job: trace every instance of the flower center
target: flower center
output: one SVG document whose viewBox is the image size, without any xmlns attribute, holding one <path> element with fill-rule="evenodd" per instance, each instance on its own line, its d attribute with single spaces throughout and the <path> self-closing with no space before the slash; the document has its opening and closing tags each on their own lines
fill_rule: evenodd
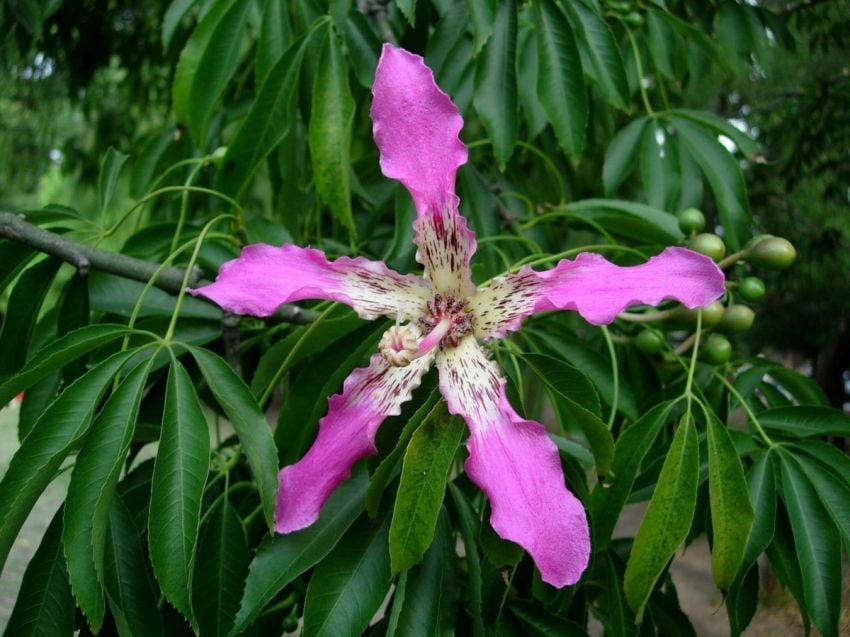
<svg viewBox="0 0 850 637">
<path fill-rule="evenodd" d="M 416 356 L 419 343 L 418 330 L 408 325 L 391 327 L 383 334 L 379 344 L 379 351 L 391 366 L 402 367 L 409 365 Z"/>
<path fill-rule="evenodd" d="M 419 325 L 427 335 L 419 345 L 419 354 L 421 355 L 437 346 L 448 347 L 456 347 L 461 338 L 472 332 L 473 328 L 473 315 L 468 311 L 465 299 L 457 299 L 437 293 L 428 303 L 428 313 L 419 319 Z"/>
</svg>

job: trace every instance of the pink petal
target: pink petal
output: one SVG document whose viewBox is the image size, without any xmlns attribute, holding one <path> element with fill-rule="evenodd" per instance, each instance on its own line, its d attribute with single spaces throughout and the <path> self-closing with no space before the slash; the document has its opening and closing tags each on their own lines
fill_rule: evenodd
<svg viewBox="0 0 850 637">
<path fill-rule="evenodd" d="M 475 316 L 475 333 L 481 339 L 502 337 L 508 331 L 517 330 L 525 317 L 534 313 L 554 309 L 575 310 L 590 323 L 599 325 L 612 322 L 618 313 L 635 304 L 655 305 L 664 300 L 675 299 L 690 308 L 705 306 L 723 295 L 725 288 L 725 277 L 717 265 L 708 257 L 684 248 L 669 247 L 643 264 L 632 266 L 618 266 L 593 253 L 582 253 L 574 261 L 562 260 L 550 271 L 536 272 L 527 267 L 514 274 L 493 281 L 490 287 L 481 291 L 470 299 L 468 306 Z"/>
<path fill-rule="evenodd" d="M 373 319 L 381 315 L 408 320 L 420 317 L 432 293 L 429 285 L 421 278 L 411 275 L 402 275 L 390 269 L 381 262 L 370 261 L 362 257 L 353 258 L 341 257 L 330 263 L 321 251 L 288 244 L 280 247 L 263 244 L 255 244 L 244 248 L 239 258 L 229 261 L 222 266 L 214 283 L 189 291 L 193 294 L 205 296 L 231 312 L 264 317 L 271 315 L 281 304 L 306 299 L 329 299 L 351 306 L 362 318 Z"/>
<path fill-rule="evenodd" d="M 588 564 L 590 553 L 589 529 L 583 505 L 566 487 L 557 449 L 541 424 L 521 418 L 513 409 L 505 396 L 504 384 L 495 365 L 472 337 L 467 337 L 456 348 L 443 351 L 438 357 L 441 390 L 447 401 L 450 412 L 464 417 L 471 431 L 467 444 L 470 454 L 465 466 L 467 474 L 487 494 L 492 510 L 490 523 L 499 535 L 520 545 L 531 555 L 544 581 L 558 588 L 576 583 Z"/>
<path fill-rule="evenodd" d="M 421 378 L 430 366 L 432 356 L 415 360 L 407 367 L 391 367 L 380 353 L 371 357 L 369 367 L 354 370 L 344 382 L 343 392 L 330 398 L 328 414 L 320 420 L 318 436 L 304 457 L 298 463 L 283 468 L 279 474 L 279 487 L 275 517 L 275 530 L 280 533 L 289 533 L 309 526 L 318 518 L 321 507 L 336 487 L 350 475 L 353 464 L 362 457 L 376 453 L 374 438 L 379 425 L 386 417 L 399 414 L 403 403 L 410 399 L 412 390 L 419 386 Z"/>
<path fill-rule="evenodd" d="M 436 85 L 433 74 L 421 57 L 384 43 L 374 80 L 371 113 L 375 140 L 380 150 L 380 162 L 383 173 L 388 177 L 401 181 L 412 194 L 419 216 L 429 210 L 435 212 L 458 207 L 454 190 L 456 169 L 467 161 L 467 150 L 458 137 L 463 121 L 456 107 L 448 96 Z"/>
</svg>

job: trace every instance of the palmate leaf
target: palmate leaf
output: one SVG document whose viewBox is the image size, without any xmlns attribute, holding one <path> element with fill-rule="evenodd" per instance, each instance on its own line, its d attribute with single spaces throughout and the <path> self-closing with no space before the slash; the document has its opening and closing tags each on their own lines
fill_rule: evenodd
<svg viewBox="0 0 850 637">
<path fill-rule="evenodd" d="M 58 259 L 48 258 L 37 263 L 23 272 L 9 297 L 0 332 L 0 378 L 5 378 L 19 371 L 24 365 L 39 312 L 58 269 L 62 262 Z"/>
<path fill-rule="evenodd" d="M 535 373 L 544 385 L 551 396 L 563 428 L 569 424 L 578 424 L 590 444 L 595 459 L 597 472 L 601 475 L 607 474 L 614 452 L 614 443 L 612 435 L 606 424 L 601 419 L 601 408 L 596 391 L 589 379 L 578 369 L 560 360 L 541 354 L 527 354 L 521 357 Z"/>
<path fill-rule="evenodd" d="M 535 5 L 535 25 L 539 55 L 538 95 L 560 146 L 568 156 L 575 157 L 582 151 L 588 118 L 588 105 L 580 58 L 572 28 L 560 8 L 551 0 L 543 0 Z"/>
<path fill-rule="evenodd" d="M 159 447 L 153 471 L 148 529 L 151 563 L 163 594 L 198 630 L 198 621 L 192 609 L 192 578 L 201 509 L 201 502 L 210 462 L 210 439 L 208 425 L 197 398 L 192 381 L 181 363 L 174 360 L 168 374 Z"/>
<path fill-rule="evenodd" d="M 672 116 L 671 120 L 677 132 L 681 142 L 699 165 L 714 193 L 719 215 L 725 231 L 724 239 L 730 251 L 736 251 L 742 248 L 748 237 L 751 220 L 745 182 L 740 168 L 735 159 L 714 136 L 708 134 L 688 120 Z"/>
<path fill-rule="evenodd" d="M 225 494 L 211 513 L 200 538 L 193 580 L 193 606 L 199 626 L 201 635 L 224 637 L 231 629 L 238 609 L 242 590 L 250 561 L 250 550 L 243 523 Z"/>
<path fill-rule="evenodd" d="M 725 426 L 711 413 L 708 421 L 707 439 L 710 503 L 713 535 L 712 556 L 712 570 L 715 582 L 721 590 L 727 590 L 732 583 L 742 563 L 748 537 L 754 521 L 754 511 L 749 499 L 742 465 L 732 440 Z"/>
<path fill-rule="evenodd" d="M 318 520 L 308 528 L 289 534 L 276 536 L 265 541 L 259 548 L 251 563 L 239 610 L 229 635 L 238 635 L 253 622 L 265 606 L 288 584 L 299 575 L 325 558 L 363 510 L 363 501 L 368 483 L 368 477 L 362 466 L 352 471 L 352 477 L 338 487 L 325 504 Z"/>
<path fill-rule="evenodd" d="M 517 15 L 516 2 L 499 2 L 496 12 L 492 35 L 476 61 L 474 104 L 491 141 L 495 158 L 501 169 L 505 167 L 513 152 L 517 137 L 518 127 L 518 101 L 516 69 Z"/>
<path fill-rule="evenodd" d="M 23 578 L 14 608 L 7 624 L 4 634 L 16 637 L 30 637 L 54 635 L 69 635 L 73 634 L 74 601 L 71 593 L 61 541 L 63 508 L 60 507 L 47 529 L 38 548 L 29 563 Z"/>
<path fill-rule="evenodd" d="M 239 64 L 241 41 L 250 3 L 239 0 L 216 0 L 193 32 L 181 54 L 175 72 L 172 94 L 174 111 L 179 121 L 187 125 L 197 147 L 205 148 L 207 127 L 218 101 Z"/>
<path fill-rule="evenodd" d="M 102 624 L 105 608 L 102 586 L 104 579 L 104 555 L 110 507 L 121 467 L 128 451 L 148 375 L 153 361 L 152 357 L 138 365 L 121 381 L 94 422 L 79 453 L 72 473 L 67 495 L 63 528 L 63 540 L 70 582 L 78 604 L 85 614 L 93 630 L 97 632 Z"/>
<path fill-rule="evenodd" d="M 216 188 L 237 198 L 250 184 L 255 171 L 292 129 L 295 119 L 295 100 L 306 40 L 302 38 L 294 42 L 265 75 L 266 79 L 234 138 L 228 147 L 220 169 L 216 176 Z"/>
<path fill-rule="evenodd" d="M 267 525 L 271 528 L 273 520 L 277 483 L 278 466 L 274 442 L 269 426 L 249 389 L 224 360 L 216 354 L 200 348 L 190 347 L 189 351 L 198 365 L 204 378 L 218 403 L 233 426 L 248 460 L 260 496 Z"/>
<path fill-rule="evenodd" d="M 481 561 L 478 548 L 478 539 L 480 531 L 480 523 L 476 511 L 458 486 L 453 482 L 449 482 L 449 488 L 457 513 L 457 520 L 465 550 L 467 569 L 466 585 L 469 598 L 469 608 L 473 621 L 473 637 L 482 637 L 486 634 L 484 625 L 483 610 L 483 602 Z"/>
<path fill-rule="evenodd" d="M 356 236 L 351 206 L 350 165 L 350 149 L 355 106 L 349 85 L 347 64 L 337 35 L 333 28 L 329 27 L 323 42 L 312 93 L 312 108 L 308 131 L 316 192 L 337 219 L 348 230 L 352 243 Z"/>
<path fill-rule="evenodd" d="M 160 637 L 163 633 L 161 613 L 158 607 L 159 594 L 146 559 L 141 531 L 135 524 L 128 504 L 119 494 L 112 499 L 109 515 L 109 529 L 106 547 L 104 569 L 104 585 L 112 618 L 121 637 Z"/>
<path fill-rule="evenodd" d="M 55 476 L 64 459 L 87 432 L 99 400 L 115 374 L 139 350 L 131 350 L 115 354 L 101 363 L 71 385 L 46 409 L 13 457 L 0 485 L 0 568 L 4 564 L 18 531 L 41 493 Z"/>
<path fill-rule="evenodd" d="M 767 429 L 799 438 L 830 435 L 850 437 L 850 417 L 838 410 L 826 407 L 810 406 L 792 406 L 790 407 L 779 407 L 767 410 L 759 414 L 759 422 Z"/>
<path fill-rule="evenodd" d="M 841 578 L 840 535 L 821 499 L 820 495 L 795 458 L 781 449 L 778 456 L 781 478 L 781 496 L 787 510 L 793 533 L 794 545 L 802 577 L 802 588 L 807 610 L 818 629 L 824 637 L 837 637 L 842 585 Z"/>
<path fill-rule="evenodd" d="M 399 487 L 395 502 L 389 534 L 389 551 L 393 575 L 405 570 L 420 561 L 431 544 L 444 498 L 447 477 L 465 429 L 463 421 L 449 414 L 444 401 L 440 401 L 414 433 L 405 453 Z"/>
<path fill-rule="evenodd" d="M 610 538 L 623 507 L 626 503 L 633 486 L 640 465 L 656 438 L 661 428 L 669 417 L 671 405 L 668 401 L 655 406 L 629 427 L 618 437 L 610 470 L 611 478 L 603 484 L 599 484 L 592 493 L 591 504 L 594 543 L 598 549 L 604 548 L 610 543 Z"/>
<path fill-rule="evenodd" d="M 310 579 L 305 599 L 303 633 L 305 637 L 316 636 L 361 635 L 384 600 L 391 584 L 390 563 L 387 547 L 390 519 L 388 515 L 378 527 L 363 516 L 345 535 L 327 557 L 317 566 Z"/>
<path fill-rule="evenodd" d="M 699 468 L 699 455 L 696 429 L 692 418 L 686 416 L 680 423 L 668 452 L 653 495 L 637 533 L 627 565 L 624 580 L 624 590 L 626 599 L 639 618 L 656 582 L 673 554 L 686 537 L 694 515 Z"/>
<path fill-rule="evenodd" d="M 0 385 L 0 405 L 5 405 L 17 394 L 26 390 L 55 371 L 91 351 L 131 332 L 125 325 L 99 324 L 84 327 L 69 333 L 46 346 L 33 355 L 23 369 Z"/>
<path fill-rule="evenodd" d="M 456 582 L 454 540 L 447 514 L 444 508 L 439 515 L 434 540 L 421 563 L 401 575 L 397 585 L 387 629 L 387 637 L 405 637 L 409 635 L 441 635 L 451 631 L 454 625 L 456 597 Z"/>
</svg>

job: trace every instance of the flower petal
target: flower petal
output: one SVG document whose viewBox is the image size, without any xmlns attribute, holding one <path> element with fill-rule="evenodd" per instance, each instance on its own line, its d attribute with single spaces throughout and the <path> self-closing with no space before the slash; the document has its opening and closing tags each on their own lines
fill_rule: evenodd
<svg viewBox="0 0 850 637">
<path fill-rule="evenodd" d="M 455 211 L 451 214 L 427 214 L 417 219 L 414 223 L 416 233 L 415 242 L 417 246 L 416 259 L 424 266 L 425 278 L 431 282 L 435 291 L 445 296 L 457 299 L 466 298 L 474 294 L 476 289 L 471 277 L 470 260 L 476 249 L 475 235 L 467 226 L 466 219 Z"/>
<path fill-rule="evenodd" d="M 436 85 L 433 74 L 421 57 L 384 43 L 374 80 L 371 113 L 375 140 L 380 150 L 380 165 L 385 176 L 401 181 L 412 194 L 419 216 L 428 211 L 439 211 L 458 206 L 454 192 L 456 169 L 467 161 L 467 149 L 458 137 L 464 121 L 448 96 Z"/>
<path fill-rule="evenodd" d="M 281 304 L 306 299 L 330 299 L 351 306 L 362 318 L 372 319 L 382 315 L 409 321 L 421 316 L 432 293 L 429 284 L 418 276 L 398 274 L 381 262 L 370 261 L 362 257 L 353 258 L 341 257 L 330 263 L 322 251 L 288 244 L 280 247 L 255 243 L 244 248 L 239 258 L 229 261 L 222 266 L 214 283 L 189 291 L 193 294 L 205 296 L 229 311 L 262 317 L 272 315 Z"/>
<path fill-rule="evenodd" d="M 483 289 L 469 300 L 468 306 L 475 316 L 475 335 L 482 339 L 500 338 L 508 331 L 517 330 L 525 317 L 536 312 L 557 309 L 575 310 L 592 325 L 609 323 L 628 306 L 638 304 L 656 305 L 663 300 L 674 299 L 691 308 L 707 305 L 721 296 L 725 290 L 725 277 L 716 264 L 708 257 L 684 248 L 670 247 L 642 264 L 634 266 L 616 266 L 597 254 L 582 253 L 574 261 L 562 260 L 550 271 L 536 272 L 527 267 L 514 274 L 494 280 L 489 288 Z"/>
<path fill-rule="evenodd" d="M 443 351 L 438 357 L 441 390 L 447 401 L 450 412 L 464 416 L 471 433 L 467 443 L 470 455 L 465 465 L 467 475 L 487 494 L 492 510 L 490 523 L 499 535 L 520 545 L 531 555 L 545 582 L 557 587 L 573 584 L 580 578 L 589 561 L 590 543 L 587 519 L 582 503 L 567 490 L 557 449 L 541 424 L 521 418 L 513 409 L 505 396 L 504 383 L 496 367 L 473 337 L 466 337 L 456 348 Z"/>
<path fill-rule="evenodd" d="M 275 518 L 275 530 L 280 533 L 288 533 L 307 527 L 318 518 L 321 507 L 336 487 L 349 476 L 354 463 L 361 458 L 375 453 L 374 438 L 379 425 L 386 417 L 399 414 L 403 403 L 410 399 L 412 390 L 419 386 L 422 377 L 430 366 L 433 356 L 416 359 L 407 367 L 391 367 L 381 354 L 371 356 L 369 367 L 354 370 L 344 382 L 343 392 L 330 398 L 328 414 L 320 420 L 318 436 L 304 457 L 298 463 L 283 468 L 279 474 L 279 485 Z"/>
</svg>

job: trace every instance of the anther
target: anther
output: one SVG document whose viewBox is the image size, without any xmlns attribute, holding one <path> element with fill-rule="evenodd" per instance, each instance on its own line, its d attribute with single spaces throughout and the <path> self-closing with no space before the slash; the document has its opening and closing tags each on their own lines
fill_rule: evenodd
<svg viewBox="0 0 850 637">
<path fill-rule="evenodd" d="M 383 334 L 378 347 L 379 351 L 391 366 L 402 367 L 408 366 L 417 355 L 419 330 L 409 325 L 403 326 L 392 326 Z"/>
</svg>

